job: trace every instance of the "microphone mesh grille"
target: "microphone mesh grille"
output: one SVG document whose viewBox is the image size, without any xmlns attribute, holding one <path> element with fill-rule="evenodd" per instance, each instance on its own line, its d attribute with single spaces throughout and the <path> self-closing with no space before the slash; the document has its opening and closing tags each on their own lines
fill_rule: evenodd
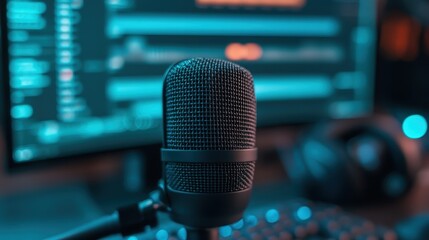
<svg viewBox="0 0 429 240">
<path fill-rule="evenodd" d="M 256 111 L 253 79 L 250 72 L 238 65 L 224 60 L 197 58 L 183 61 L 172 67 L 166 76 L 164 84 L 165 98 L 165 147 L 169 149 L 188 150 L 226 150 L 249 149 L 255 146 Z"/>
<path fill-rule="evenodd" d="M 166 179 L 169 187 L 175 190 L 186 192 L 199 193 L 224 193 L 241 191 L 252 187 L 253 175 L 255 167 L 255 162 L 239 163 L 224 163 L 220 164 L 206 163 L 185 163 L 171 162 L 166 165 Z"/>
<path fill-rule="evenodd" d="M 238 65 L 224 60 L 196 58 L 180 62 L 172 67 L 165 76 L 164 87 L 164 147 L 168 149 L 183 150 L 228 150 L 251 149 L 255 147 L 256 122 L 256 104 L 253 83 L 253 78 L 249 71 Z M 192 163 L 166 162 L 164 168 L 167 187 L 180 191 L 198 193 L 216 193 L 242 191 L 251 187 L 255 167 L 255 163 L 223 163 L 220 158 L 220 163 Z"/>
</svg>

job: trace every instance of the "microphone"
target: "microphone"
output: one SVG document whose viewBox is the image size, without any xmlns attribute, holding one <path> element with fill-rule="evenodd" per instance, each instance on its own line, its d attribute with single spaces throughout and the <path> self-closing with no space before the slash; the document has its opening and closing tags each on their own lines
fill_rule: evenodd
<svg viewBox="0 0 429 240">
<path fill-rule="evenodd" d="M 251 73 L 243 67 L 228 61 L 218 59 L 195 58 L 179 62 L 171 67 L 165 75 L 163 90 L 163 147 L 161 151 L 163 164 L 163 181 L 166 200 L 166 204 L 169 208 L 170 217 L 176 222 L 185 226 L 188 233 L 188 239 L 202 239 L 217 238 L 217 232 L 215 228 L 233 223 L 241 219 L 244 211 L 248 204 L 251 192 L 257 152 L 255 145 L 256 121 L 256 105 L 253 80 Z"/>
<path fill-rule="evenodd" d="M 127 236 L 144 231 L 147 226 L 158 226 L 157 211 L 168 212 L 173 220 L 187 227 L 187 240 L 201 239 L 208 240 L 218 238 L 217 227 L 231 224 L 241 219 L 244 211 L 248 204 L 251 192 L 257 152 L 255 145 L 256 119 L 256 105 L 253 82 L 253 78 L 249 71 L 238 65 L 227 61 L 216 59 L 195 58 L 180 62 L 172 66 L 166 73 L 163 86 L 163 147 L 161 151 L 163 164 L 163 179 L 158 189 L 154 190 L 147 200 L 117 209 L 114 213 L 102 217 L 84 225 L 48 239 L 97 239 L 118 233 Z"/>
</svg>

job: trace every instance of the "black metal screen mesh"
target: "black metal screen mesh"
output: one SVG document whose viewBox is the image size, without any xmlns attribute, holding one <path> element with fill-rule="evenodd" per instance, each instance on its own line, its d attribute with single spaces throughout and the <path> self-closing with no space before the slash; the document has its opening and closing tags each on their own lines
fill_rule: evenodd
<svg viewBox="0 0 429 240">
<path fill-rule="evenodd" d="M 164 83 L 164 147 L 168 149 L 187 150 L 233 150 L 254 148 L 255 144 L 256 118 L 256 106 L 252 74 L 249 71 L 236 64 L 223 60 L 197 58 L 183 61 L 172 67 L 166 75 Z M 246 189 L 251 186 L 254 170 L 254 163 L 187 163 L 167 162 L 165 166 L 165 173 L 168 186 L 179 191 L 206 193 L 217 192 L 232 192 Z"/>
<path fill-rule="evenodd" d="M 245 163 L 224 163 L 220 164 L 206 163 L 183 163 L 171 162 L 166 164 L 166 174 L 167 182 L 170 188 L 186 192 L 201 193 L 221 193 L 241 191 L 249 188 L 252 186 L 253 176 L 255 166 L 255 162 Z"/>
<path fill-rule="evenodd" d="M 192 150 L 232 150 L 253 148 L 255 144 L 256 111 L 253 78 L 247 70 L 231 62 L 215 59 L 190 59 L 182 62 L 174 66 L 165 77 L 165 131 L 165 147 L 169 149 Z"/>
</svg>

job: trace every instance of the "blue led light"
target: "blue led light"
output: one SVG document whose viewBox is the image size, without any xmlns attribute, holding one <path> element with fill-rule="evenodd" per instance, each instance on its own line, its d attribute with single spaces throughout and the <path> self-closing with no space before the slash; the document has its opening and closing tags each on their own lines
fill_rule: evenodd
<svg viewBox="0 0 429 240">
<path fill-rule="evenodd" d="M 185 228 L 180 228 L 177 233 L 178 238 L 181 240 L 186 240 L 187 236 L 187 232 Z"/>
<path fill-rule="evenodd" d="M 225 227 L 221 227 L 219 230 L 219 232 L 221 236 L 226 238 L 227 237 L 231 236 L 232 234 L 232 228 L 229 226 L 223 226 Z"/>
<path fill-rule="evenodd" d="M 409 138 L 414 139 L 418 139 L 422 137 L 426 134 L 428 126 L 426 120 L 423 116 L 419 115 L 411 115 L 405 119 L 402 125 L 402 128 L 405 135 Z"/>
<path fill-rule="evenodd" d="M 266 221 L 270 223 L 274 223 L 278 221 L 280 219 L 280 215 L 278 211 L 279 210 L 273 209 L 271 209 L 267 211 L 265 215 Z"/>
<path fill-rule="evenodd" d="M 236 229 L 240 229 L 244 226 L 244 222 L 242 219 L 238 221 L 232 225 L 232 228 Z"/>
<path fill-rule="evenodd" d="M 258 223 L 258 219 L 257 217 L 253 215 L 248 215 L 250 216 L 247 216 L 245 220 L 247 225 L 251 226 L 252 227 L 257 225 Z"/>
<path fill-rule="evenodd" d="M 168 240 L 169 235 L 167 231 L 163 229 L 159 230 L 156 234 L 156 239 L 159 240 Z"/>
<path fill-rule="evenodd" d="M 297 209 L 296 214 L 297 219 L 301 221 L 305 221 L 311 218 L 312 214 L 312 212 L 310 208 L 306 206 L 301 206 L 301 207 Z"/>
</svg>

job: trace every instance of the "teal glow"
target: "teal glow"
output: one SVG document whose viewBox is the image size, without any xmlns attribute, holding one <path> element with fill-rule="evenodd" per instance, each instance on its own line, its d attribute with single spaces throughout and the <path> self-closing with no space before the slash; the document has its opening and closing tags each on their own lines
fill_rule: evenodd
<svg viewBox="0 0 429 240">
<path fill-rule="evenodd" d="M 329 97 L 333 92 L 333 88 L 330 79 L 324 76 L 288 76 L 282 77 L 260 76 L 255 76 L 255 93 L 258 101 L 286 100 L 293 99 L 324 98 Z"/>
<path fill-rule="evenodd" d="M 349 118 L 359 116 L 366 112 L 368 110 L 367 108 L 366 101 L 358 100 L 356 101 L 340 101 L 332 103 L 330 107 L 330 112 L 332 117 L 335 118 Z"/>
<path fill-rule="evenodd" d="M 306 206 L 301 206 L 303 207 L 298 208 L 296 212 L 296 216 L 299 221 L 305 221 L 310 219 L 312 215 L 312 212 L 310 208 Z"/>
<path fill-rule="evenodd" d="M 8 12 L 8 19 L 10 22 L 27 24 L 29 23 L 33 24 L 38 23 L 42 21 L 41 15 L 31 14 L 26 14 L 18 13 Z"/>
<path fill-rule="evenodd" d="M 372 29 L 365 27 L 361 27 L 356 29 L 353 35 L 354 39 L 355 42 L 363 45 L 368 44 L 372 42 Z"/>
<path fill-rule="evenodd" d="M 356 44 L 356 50 L 355 55 L 356 53 L 356 59 L 357 63 L 364 63 L 368 58 L 369 51 L 367 50 L 371 43 L 372 45 L 373 32 L 371 28 L 367 27 L 357 27 L 353 34 L 354 41 Z"/>
<path fill-rule="evenodd" d="M 156 239 L 159 240 L 168 240 L 169 236 L 169 234 L 166 230 L 163 229 L 159 230 L 156 234 Z"/>
<path fill-rule="evenodd" d="M 246 224 L 250 226 L 251 227 L 256 226 L 258 223 L 258 218 L 256 216 L 252 215 L 248 216 L 245 219 Z"/>
<path fill-rule="evenodd" d="M 57 122 L 53 121 L 49 121 L 42 123 L 38 130 L 38 138 L 41 143 L 48 144 L 52 144 L 57 143 L 60 139 L 60 128 Z"/>
<path fill-rule="evenodd" d="M 110 99 L 116 101 L 126 101 L 140 99 L 154 98 L 161 99 L 162 95 L 162 82 L 161 78 L 119 78 L 113 80 L 108 86 L 107 90 L 107 94 Z"/>
<path fill-rule="evenodd" d="M 357 72 L 341 72 L 336 75 L 334 79 L 334 84 L 335 88 L 340 89 L 354 89 L 364 87 L 365 80 L 365 76 L 363 72 L 355 71 Z"/>
<path fill-rule="evenodd" d="M 258 101 L 288 100 L 293 99 L 324 98 L 331 96 L 334 90 L 329 77 L 321 76 L 287 76 L 283 77 L 265 76 L 255 76 L 255 93 Z M 108 85 L 107 94 L 110 99 L 114 101 L 126 101 L 142 99 L 161 99 L 162 91 L 162 83 L 161 79 L 153 78 L 119 78 L 114 80 Z"/>
<path fill-rule="evenodd" d="M 90 137 L 102 135 L 105 131 L 104 130 L 104 124 L 102 120 L 100 119 L 94 119 L 92 120 L 88 120 L 86 123 L 82 124 L 79 132 L 82 132 L 86 134 L 86 136 L 92 136 Z"/>
<path fill-rule="evenodd" d="M 231 236 L 232 234 L 232 228 L 229 226 L 224 226 L 220 228 L 219 231 L 219 232 L 221 236 L 226 238 L 227 237 Z"/>
<path fill-rule="evenodd" d="M 36 154 L 35 153 L 36 150 L 34 148 L 28 147 L 21 147 L 23 148 L 18 148 L 14 153 L 14 157 L 15 161 L 20 162 L 28 161 L 34 158 Z"/>
<path fill-rule="evenodd" d="M 48 87 L 50 83 L 50 81 L 49 77 L 41 75 L 19 76 L 12 76 L 11 78 L 10 85 L 12 88 L 19 89 L 28 89 L 41 88 Z"/>
<path fill-rule="evenodd" d="M 19 23 L 9 23 L 8 25 L 9 29 L 29 30 L 40 30 L 45 28 L 46 26 L 46 21 L 43 19 L 42 18 L 39 22 L 31 24 Z"/>
<path fill-rule="evenodd" d="M 10 46 L 9 51 L 10 55 L 15 56 L 30 56 L 34 57 L 39 56 L 42 54 L 42 49 L 40 45 L 32 44 L 15 44 Z"/>
<path fill-rule="evenodd" d="M 11 31 L 8 36 L 9 40 L 13 41 L 14 42 L 23 42 L 28 41 L 29 36 L 28 32 L 24 31 Z"/>
<path fill-rule="evenodd" d="M 181 240 L 186 240 L 187 237 L 187 233 L 185 228 L 180 228 L 177 233 L 178 238 Z"/>
<path fill-rule="evenodd" d="M 128 240 L 137 240 L 139 239 L 135 236 L 131 236 L 126 239 Z"/>
<path fill-rule="evenodd" d="M 12 93 L 11 94 L 11 99 L 12 103 L 19 104 L 23 102 L 25 97 L 23 92 L 21 91 L 16 91 Z"/>
<path fill-rule="evenodd" d="M 135 104 L 132 106 L 132 110 L 135 116 L 148 119 L 158 118 L 162 117 L 162 101 L 160 100 L 157 100 L 153 101 L 145 101 L 139 102 Z"/>
<path fill-rule="evenodd" d="M 21 59 L 16 59 L 11 61 L 9 68 L 10 68 L 11 73 L 16 74 L 42 74 L 47 72 L 50 70 L 50 66 L 48 62 L 44 61 L 39 61 L 35 59 L 31 58 L 19 58 Z"/>
<path fill-rule="evenodd" d="M 56 14 L 60 16 L 61 17 L 72 17 L 73 12 L 69 10 L 65 9 L 60 9 L 56 11 Z"/>
<path fill-rule="evenodd" d="M 45 12 L 46 10 L 46 4 L 42 2 L 19 1 L 18 1 L 14 1 L 16 2 L 9 2 L 7 6 L 8 12 L 16 13 L 31 14 L 41 14 Z"/>
<path fill-rule="evenodd" d="M 427 121 L 426 120 L 423 116 L 419 115 L 411 115 L 405 119 L 402 125 L 402 128 L 405 135 L 409 138 L 414 139 L 418 139 L 423 137 L 426 133 L 428 129 Z"/>
<path fill-rule="evenodd" d="M 279 221 L 280 217 L 280 215 L 278 211 L 279 210 L 273 209 L 271 209 L 267 211 L 265 215 L 265 218 L 268 223 L 274 223 L 278 221 Z"/>
<path fill-rule="evenodd" d="M 243 228 L 244 224 L 244 220 L 242 219 L 238 221 L 232 225 L 232 228 L 236 229 L 240 229 Z"/>
<path fill-rule="evenodd" d="M 269 35 L 274 36 L 334 36 L 339 32 L 340 28 L 338 21 L 333 18 L 290 17 L 274 18 L 251 16 L 243 16 L 239 18 L 219 15 L 214 16 L 206 15 L 192 15 L 192 18 L 187 15 L 154 15 L 149 14 L 140 16 L 123 16 L 113 18 L 108 28 L 111 35 L 114 36 L 130 33 L 134 34 L 179 35 L 222 35 L 265 36 Z"/>
<path fill-rule="evenodd" d="M 17 119 L 22 119 L 31 117 L 33 114 L 33 110 L 32 106 L 28 105 L 19 105 L 12 107 L 11 112 L 11 114 L 12 118 Z"/>
</svg>

